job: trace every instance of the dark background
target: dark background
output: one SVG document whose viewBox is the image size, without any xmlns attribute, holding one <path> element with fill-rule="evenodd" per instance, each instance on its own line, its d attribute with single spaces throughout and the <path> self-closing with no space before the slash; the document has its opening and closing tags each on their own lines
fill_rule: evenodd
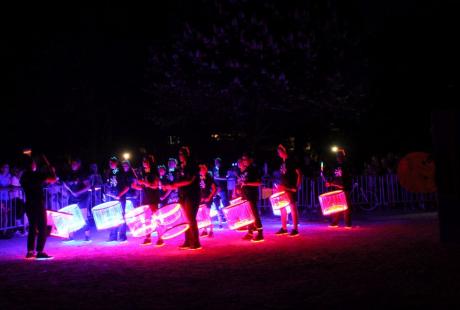
<svg viewBox="0 0 460 310">
<path fill-rule="evenodd" d="M 456 14 L 452 1 L 334 1 L 329 1 L 324 9 L 315 9 L 318 20 L 331 18 L 331 9 L 344 22 L 361 44 L 346 51 L 356 56 L 356 63 L 367 65 L 350 79 L 368 82 L 360 105 L 353 105 L 349 114 L 332 115 L 329 108 L 316 107 L 315 113 L 309 105 L 289 114 L 290 102 L 281 103 L 288 109 L 285 114 L 272 114 L 262 122 L 276 124 L 255 139 L 256 134 L 251 125 L 254 119 L 242 119 L 238 133 L 242 133 L 241 137 L 222 142 L 211 141 L 210 135 L 215 132 L 214 123 L 206 121 L 207 109 L 197 117 L 185 115 L 183 125 L 171 126 L 157 125 L 164 113 L 153 102 L 162 98 L 153 96 L 149 85 L 155 77 L 149 74 L 152 51 L 170 51 L 184 29 L 184 22 L 192 20 L 205 27 L 213 12 L 210 8 L 212 1 L 182 1 L 174 0 L 147 4 L 107 1 L 101 5 L 85 5 L 80 2 L 55 3 L 15 6 L 4 10 L 4 44 L 2 54 L 7 81 L 0 122 L 2 135 L 2 159 L 10 159 L 27 146 L 47 152 L 54 158 L 70 155 L 101 161 L 111 154 L 127 150 L 137 153 L 141 147 L 165 157 L 176 152 L 177 145 L 168 144 L 169 136 L 180 136 L 180 143 L 189 143 L 201 158 L 210 158 L 216 155 L 233 156 L 244 150 L 254 151 L 261 157 L 268 157 L 276 145 L 290 137 L 295 137 L 295 146 L 301 150 L 310 142 L 312 151 L 324 155 L 332 143 L 346 146 L 355 159 L 364 159 L 374 154 L 384 154 L 391 151 L 402 155 L 411 151 L 431 151 L 430 111 L 456 101 L 456 59 L 459 51 L 453 47 Z M 323 1 L 291 2 L 272 1 L 278 8 L 314 5 Z M 210 104 L 195 98 L 186 98 L 197 111 Z M 217 132 L 234 132 L 233 124 L 226 124 Z M 328 30 L 316 35 L 328 38 Z M 219 105 L 214 104 L 212 109 L 219 113 Z M 335 53 L 345 47 L 339 44 Z M 156 115 L 154 121 L 146 115 Z M 255 1 L 252 6 L 264 3 Z M 181 97 L 176 102 L 181 105 Z"/>
</svg>

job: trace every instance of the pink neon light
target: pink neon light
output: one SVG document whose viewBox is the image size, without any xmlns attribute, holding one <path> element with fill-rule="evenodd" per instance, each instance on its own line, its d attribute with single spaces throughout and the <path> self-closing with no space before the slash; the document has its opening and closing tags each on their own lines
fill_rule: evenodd
<svg viewBox="0 0 460 310">
<path fill-rule="evenodd" d="M 242 200 L 241 202 L 228 206 L 222 209 L 224 213 L 227 220 L 228 227 L 233 230 L 237 229 L 243 226 L 246 226 L 250 224 L 254 223 L 255 219 L 248 201 Z"/>
<path fill-rule="evenodd" d="M 211 221 L 210 210 L 205 203 L 199 206 L 199 207 L 196 219 L 197 220 L 198 228 L 200 229 L 202 228 L 211 226 L 212 222 Z"/>
<path fill-rule="evenodd" d="M 182 234 L 190 228 L 189 224 L 185 223 L 181 223 L 183 224 L 177 224 L 179 225 L 170 228 L 166 230 L 164 234 L 162 234 L 162 238 L 165 240 L 171 239 L 176 237 Z"/>
<path fill-rule="evenodd" d="M 278 210 L 286 207 L 290 204 L 290 200 L 288 195 L 286 192 L 282 191 L 281 191 L 270 196 L 270 200 L 272 207 L 273 210 Z"/>
<path fill-rule="evenodd" d="M 328 215 L 347 210 L 348 208 L 345 192 L 341 190 L 336 190 L 338 191 L 333 191 L 325 193 L 319 196 L 319 200 L 321 207 L 323 215 Z"/>
<path fill-rule="evenodd" d="M 151 233 L 156 230 L 157 226 L 157 222 L 153 216 L 149 205 L 145 205 L 136 208 L 132 210 L 125 214 L 126 223 L 129 228 L 131 232 L 133 237 L 143 237 Z"/>
<path fill-rule="evenodd" d="M 156 211 L 155 216 L 158 221 L 160 225 L 168 225 L 177 221 L 180 216 L 181 218 L 182 214 L 182 208 L 180 204 L 170 204 L 161 208 Z"/>
<path fill-rule="evenodd" d="M 189 229 L 189 225 L 182 208 L 180 204 L 170 204 L 163 207 L 156 211 L 155 216 L 158 223 L 158 231 L 164 231 L 162 238 L 166 240 L 173 238 L 183 233 L 188 229 Z"/>
<path fill-rule="evenodd" d="M 242 197 L 238 197 L 234 199 L 229 201 L 230 205 L 233 205 L 238 203 L 242 201 Z"/>
</svg>

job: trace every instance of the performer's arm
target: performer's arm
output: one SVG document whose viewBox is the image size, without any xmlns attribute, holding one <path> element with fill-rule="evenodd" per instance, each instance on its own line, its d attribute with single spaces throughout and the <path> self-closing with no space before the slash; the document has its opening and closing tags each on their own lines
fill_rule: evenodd
<svg viewBox="0 0 460 310">
<path fill-rule="evenodd" d="M 90 185 L 88 181 L 86 180 L 83 182 L 85 186 L 82 190 L 75 192 L 74 193 L 75 196 L 78 196 L 82 194 L 87 192 L 90 188 Z"/>
<path fill-rule="evenodd" d="M 217 190 L 216 185 L 213 183 L 211 187 L 211 191 L 210 195 L 203 200 L 204 202 L 208 202 L 211 201 L 215 194 L 216 194 Z"/>
<path fill-rule="evenodd" d="M 129 191 L 130 187 L 129 186 L 125 186 L 127 187 L 123 188 L 122 192 L 121 190 L 120 192 L 116 197 L 116 199 L 120 199 L 123 196 Z"/>
</svg>

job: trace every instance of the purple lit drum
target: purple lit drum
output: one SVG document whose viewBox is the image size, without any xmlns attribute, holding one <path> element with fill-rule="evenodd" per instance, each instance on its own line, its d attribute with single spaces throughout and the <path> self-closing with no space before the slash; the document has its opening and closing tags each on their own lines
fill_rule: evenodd
<svg viewBox="0 0 460 310">
<path fill-rule="evenodd" d="M 323 215 L 328 215 L 344 211 L 348 209 L 347 201 L 345 193 L 341 190 L 336 190 L 338 191 L 333 191 L 325 193 L 319 196 L 319 200 L 321 208 Z"/>
<path fill-rule="evenodd" d="M 227 220 L 228 227 L 233 230 L 235 230 L 241 227 L 254 223 L 255 219 L 252 210 L 248 201 L 244 200 L 240 200 L 235 203 L 222 209 Z"/>
<path fill-rule="evenodd" d="M 68 238 L 69 236 L 68 226 L 68 222 L 72 220 L 73 216 L 73 214 L 61 212 L 48 210 L 46 211 L 47 217 L 47 226 L 51 226 L 51 230 L 50 235 L 52 236 L 64 238 Z"/>
<path fill-rule="evenodd" d="M 199 206 L 199 207 L 196 219 L 197 220 L 197 224 L 199 229 L 211 226 L 212 222 L 211 221 L 211 211 L 206 204 L 203 204 Z"/>
<path fill-rule="evenodd" d="M 286 207 L 290 204 L 290 200 L 289 196 L 285 191 L 281 191 L 270 196 L 270 200 L 273 210 L 278 210 Z"/>
<path fill-rule="evenodd" d="M 133 237 L 144 237 L 151 234 L 152 232 L 156 230 L 157 224 L 154 217 L 149 205 L 145 205 L 133 209 L 125 214 L 125 220 L 128 227 L 131 232 Z"/>
<path fill-rule="evenodd" d="M 270 201 L 272 206 L 273 213 L 276 217 L 281 215 L 281 211 L 280 210 L 285 207 L 288 214 L 291 212 L 290 205 L 290 198 L 288 194 L 284 191 L 282 191 L 271 195 L 270 197 Z"/>
<path fill-rule="evenodd" d="M 174 203 L 165 206 L 157 210 L 154 215 L 157 221 L 159 234 L 166 240 L 173 238 L 181 234 L 187 230 L 190 226 L 183 210 L 180 204 Z"/>
<path fill-rule="evenodd" d="M 82 228 L 86 225 L 86 221 L 83 216 L 83 214 L 81 210 L 78 205 L 79 204 L 72 204 L 70 205 L 65 207 L 58 210 L 58 212 L 60 212 L 72 214 L 72 218 L 67 220 L 67 229 L 68 233 L 77 231 Z"/>
</svg>

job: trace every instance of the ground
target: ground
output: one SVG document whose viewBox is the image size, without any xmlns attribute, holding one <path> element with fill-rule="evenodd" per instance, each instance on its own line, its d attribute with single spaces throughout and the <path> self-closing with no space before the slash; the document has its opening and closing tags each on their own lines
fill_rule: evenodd
<svg viewBox="0 0 460 310">
<path fill-rule="evenodd" d="M 178 245 L 183 241 L 182 237 L 166 241 L 167 245 L 161 248 L 140 246 L 141 239 L 130 237 L 127 244 L 108 245 L 105 241 L 109 235 L 107 231 L 94 233 L 91 245 L 79 242 L 69 245 L 56 238 L 50 238 L 46 246 L 47 252 L 56 258 L 49 261 L 29 261 L 24 259 L 26 238 L 17 236 L 9 240 L 0 240 L 0 309 L 37 308 L 45 306 L 50 309 L 81 308 L 111 309 L 116 308 L 212 308 L 229 309 L 266 308 L 320 307 L 357 306 L 361 308 L 396 306 L 426 306 L 433 308 L 460 305 L 458 298 L 460 290 L 460 251 L 458 247 L 439 244 L 437 213 L 412 213 L 408 214 L 363 216 L 355 218 L 354 229 L 329 228 L 323 219 L 303 221 L 300 227 L 301 236 L 296 238 L 273 235 L 280 226 L 275 218 L 264 218 L 266 241 L 261 243 L 253 243 L 241 240 L 243 234 L 225 229 L 216 231 L 213 239 L 202 239 L 203 250 L 197 251 L 178 250 Z"/>
</svg>

